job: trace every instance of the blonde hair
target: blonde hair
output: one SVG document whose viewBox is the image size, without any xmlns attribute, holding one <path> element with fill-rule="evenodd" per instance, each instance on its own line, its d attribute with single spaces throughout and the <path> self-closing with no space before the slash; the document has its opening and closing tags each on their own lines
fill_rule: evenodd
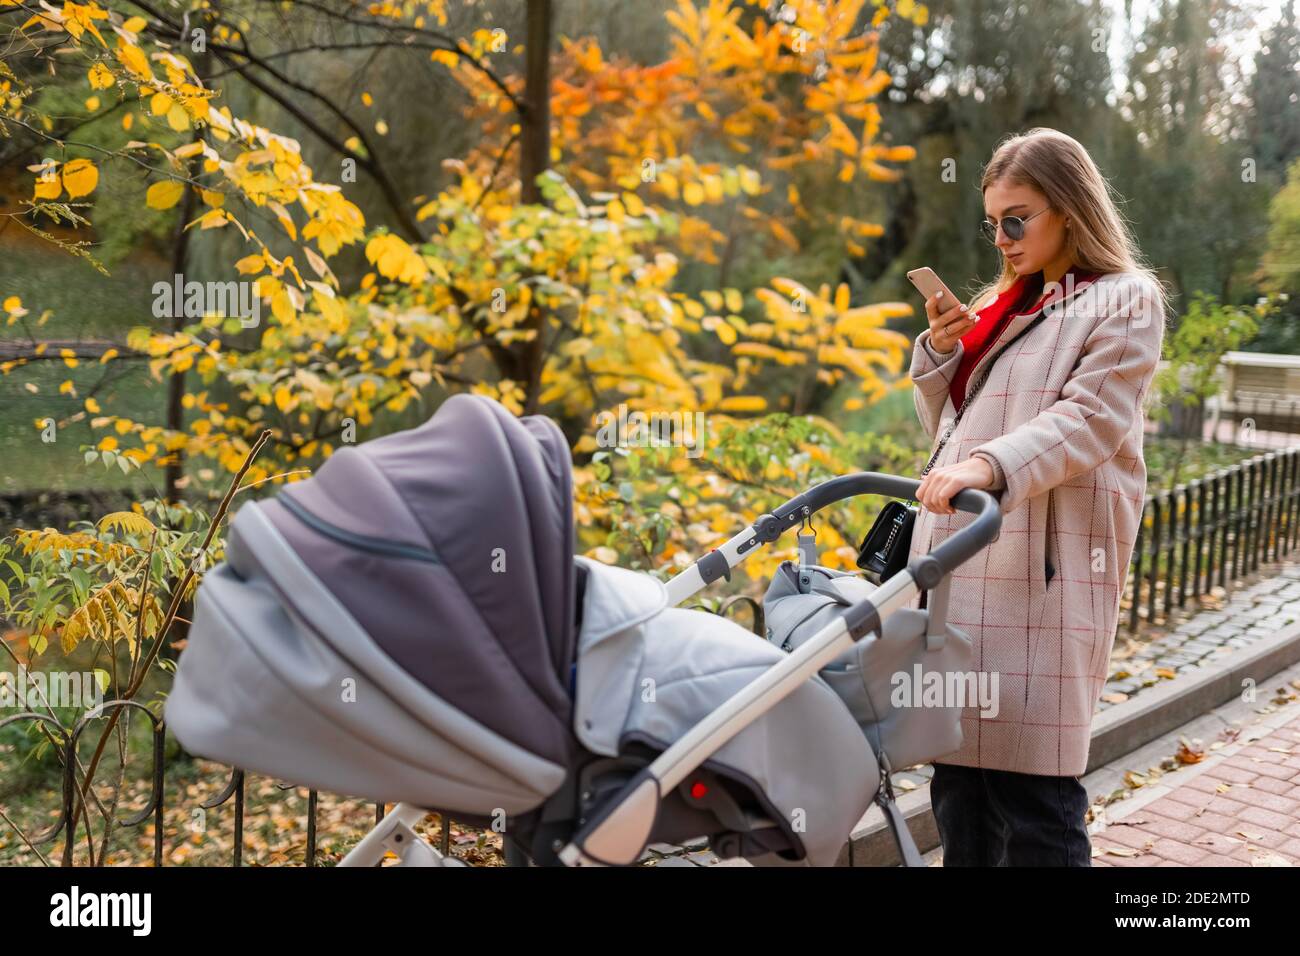
<svg viewBox="0 0 1300 956">
<path fill-rule="evenodd" d="M 1040 127 L 1007 138 L 997 147 L 981 178 L 981 194 L 998 181 L 1033 187 L 1043 194 L 1052 208 L 1066 216 L 1071 226 L 1065 232 L 1066 251 L 1074 267 L 1099 274 L 1133 273 L 1150 278 L 1157 291 L 1160 314 L 1166 315 L 1167 291 L 1157 274 L 1142 261 L 1132 234 L 1118 210 L 1110 186 L 1084 147 L 1075 139 L 1054 129 Z M 991 293 L 999 294 L 1007 290 L 1018 276 L 1004 256 L 1001 274 L 970 300 L 973 310 Z"/>
</svg>

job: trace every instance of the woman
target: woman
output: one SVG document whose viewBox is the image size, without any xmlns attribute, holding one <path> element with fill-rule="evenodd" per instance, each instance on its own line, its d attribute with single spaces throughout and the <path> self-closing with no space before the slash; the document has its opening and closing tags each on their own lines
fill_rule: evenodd
<svg viewBox="0 0 1300 956">
<path fill-rule="evenodd" d="M 977 313 L 935 297 L 926 303 L 929 328 L 917 338 L 911 370 L 917 412 L 931 438 L 943 437 L 970 389 L 985 378 L 920 484 L 910 558 L 924 554 L 972 519 L 952 509 L 950 498 L 964 488 L 988 489 L 1000 494 L 1002 527 L 995 541 L 952 576 L 948 619 L 972 639 L 975 666 L 998 689 L 996 714 L 971 704 L 963 709 L 963 747 L 936 763 L 930 797 L 948 865 L 1090 865 L 1090 843 L 1085 825 L 1088 797 L 1078 778 L 1086 770 L 1092 717 L 1106 677 L 1126 574 L 1139 524 L 1146 485 L 1143 445 L 1144 403 L 1160 355 L 1165 319 L 1164 289 L 1140 260 L 1099 170 L 1081 144 L 1058 131 L 1039 128 L 1001 143 L 982 177 L 987 233 L 1002 255 L 1001 277 L 973 301 L 986 303 Z M 1042 320 L 997 354 L 1036 319 Z"/>
</svg>

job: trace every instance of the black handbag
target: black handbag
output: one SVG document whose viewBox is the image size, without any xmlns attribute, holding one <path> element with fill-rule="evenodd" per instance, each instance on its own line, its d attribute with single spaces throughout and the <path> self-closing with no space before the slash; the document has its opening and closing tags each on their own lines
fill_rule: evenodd
<svg viewBox="0 0 1300 956">
<path fill-rule="evenodd" d="M 913 528 L 919 509 L 912 497 L 910 505 L 896 499 L 886 503 L 862 542 L 856 563 L 874 583 L 882 583 L 906 567 L 911 545 Z M 1002 347 L 986 365 L 979 379 L 968 391 L 956 415 L 937 444 L 927 464 L 920 474 L 921 479 L 931 470 L 939 454 L 984 383 L 992 367 L 1005 351 L 1046 317 L 1049 312 L 1045 307 L 1043 312 Z"/>
</svg>

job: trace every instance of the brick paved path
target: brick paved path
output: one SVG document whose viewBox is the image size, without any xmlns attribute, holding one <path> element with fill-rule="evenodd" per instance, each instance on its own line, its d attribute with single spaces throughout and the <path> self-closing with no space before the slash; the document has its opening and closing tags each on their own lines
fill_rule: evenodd
<svg viewBox="0 0 1300 956">
<path fill-rule="evenodd" d="M 1092 834 L 1093 866 L 1300 866 L 1300 711 L 1294 703 L 1274 716 L 1275 720 L 1243 729 L 1240 739 L 1202 762 L 1167 775 L 1149 792 L 1107 807 L 1105 828 Z"/>
</svg>

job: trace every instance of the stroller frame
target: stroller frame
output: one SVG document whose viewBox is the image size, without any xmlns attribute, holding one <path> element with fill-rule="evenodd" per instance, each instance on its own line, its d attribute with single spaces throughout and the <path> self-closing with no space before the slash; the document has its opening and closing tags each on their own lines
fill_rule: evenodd
<svg viewBox="0 0 1300 956">
<path fill-rule="evenodd" d="M 723 703 L 628 780 L 619 793 L 585 821 L 567 842 L 555 841 L 559 861 L 568 866 L 633 865 L 654 829 L 657 810 L 663 798 L 722 746 L 859 640 L 881 631 L 883 621 L 922 591 L 932 592 L 927 600 L 927 635 L 941 633 L 946 625 L 950 574 L 995 539 L 1002 523 L 997 499 L 983 490 L 965 489 L 952 498 L 953 508 L 976 515 L 974 520 L 885 581 L 870 590 L 837 618 Z M 732 569 L 822 508 L 857 495 L 872 494 L 914 499 L 919 480 L 865 471 L 828 480 L 787 501 L 666 582 L 669 606 L 676 606 L 720 578 L 729 578 Z M 413 826 L 432 811 L 399 802 L 338 865 L 343 866 L 376 866 L 392 851 L 407 866 L 464 866 L 464 862 L 445 856 L 417 835 Z M 905 822 L 893 803 L 887 764 L 881 774 L 882 808 L 909 865 L 919 865 L 919 855 L 907 834 Z"/>
</svg>

